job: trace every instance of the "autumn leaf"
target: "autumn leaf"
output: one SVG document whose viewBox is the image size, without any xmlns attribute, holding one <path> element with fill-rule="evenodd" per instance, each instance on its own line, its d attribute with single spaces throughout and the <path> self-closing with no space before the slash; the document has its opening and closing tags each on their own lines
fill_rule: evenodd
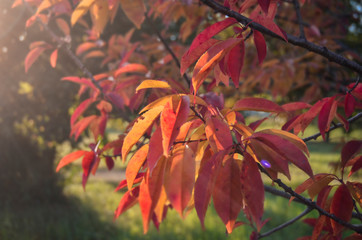
<svg viewBox="0 0 362 240">
<path fill-rule="evenodd" d="M 126 174 L 127 184 L 128 190 L 131 191 L 135 179 L 140 170 L 144 163 L 148 154 L 149 146 L 148 144 L 144 145 L 132 156 L 127 165 L 126 171 L 125 176 Z"/>
<path fill-rule="evenodd" d="M 324 140 L 325 140 L 325 134 L 328 130 L 329 132 L 330 125 L 332 121 L 336 114 L 337 108 L 337 102 L 336 102 L 334 97 L 331 97 L 325 102 L 320 111 L 318 119 L 318 126 L 321 134 Z"/>
<path fill-rule="evenodd" d="M 148 128 L 152 125 L 154 120 L 158 117 L 163 109 L 163 106 L 158 106 L 146 112 L 137 119 L 132 128 L 128 133 L 124 140 L 124 142 L 122 148 L 122 159 L 126 159 L 126 157 L 133 145 L 137 143 L 140 138 L 144 135 Z"/>
<path fill-rule="evenodd" d="M 353 204 L 353 200 L 349 192 L 347 187 L 343 184 L 337 188 L 337 189 L 333 197 L 331 205 L 330 213 L 335 215 L 338 218 L 345 221 L 345 222 L 349 222 L 352 216 Z M 332 228 L 333 228 L 333 232 L 335 236 L 339 234 L 342 230 L 343 226 L 333 220 L 331 220 Z"/>
<path fill-rule="evenodd" d="M 131 190 L 129 190 L 123 195 L 119 204 L 114 214 L 114 220 L 118 218 L 120 215 L 133 206 L 138 202 L 139 189 L 141 188 L 137 187 L 136 187 Z"/>
<path fill-rule="evenodd" d="M 215 23 L 210 26 L 206 28 L 199 34 L 197 36 L 193 41 L 189 49 L 183 56 L 181 60 L 181 74 L 184 74 L 186 70 L 197 58 L 195 59 L 191 56 L 195 56 L 200 55 L 195 52 L 200 52 L 199 49 L 206 51 L 206 50 L 217 42 L 217 40 L 211 39 L 213 36 L 225 29 L 233 24 L 237 23 L 237 21 L 233 18 L 226 18 L 225 20 Z"/>
<path fill-rule="evenodd" d="M 152 176 L 147 172 L 144 179 L 141 183 L 140 187 L 139 202 L 141 210 L 143 221 L 144 233 L 148 233 L 149 223 L 151 219 L 152 214 L 156 206 L 160 196 L 163 183 L 164 175 L 164 171 L 166 163 L 166 160 L 163 156 L 158 162 L 156 166 L 153 171 Z"/>
<path fill-rule="evenodd" d="M 263 36 L 259 31 L 255 30 L 253 30 L 254 43 L 256 47 L 258 56 L 259 64 L 262 64 L 266 56 L 267 50 L 267 48 L 265 40 Z"/>
<path fill-rule="evenodd" d="M 63 167 L 79 159 L 84 156 L 84 155 L 87 151 L 82 150 L 78 150 L 78 151 L 73 152 L 69 154 L 62 158 L 58 164 L 57 169 L 56 167 L 56 172 L 57 172 Z"/>
<path fill-rule="evenodd" d="M 82 16 L 86 14 L 91 6 L 96 0 L 81 0 L 76 8 L 73 12 L 71 16 L 71 25 L 74 26 L 74 25 Z"/>
<path fill-rule="evenodd" d="M 229 127 L 219 116 L 215 116 L 209 115 L 206 117 L 206 121 L 205 132 L 208 140 L 209 140 L 211 148 L 212 148 L 214 152 L 216 152 L 227 149 L 233 145 L 233 143 L 231 133 Z"/>
<path fill-rule="evenodd" d="M 245 48 L 244 41 L 241 41 L 241 42 L 233 47 L 230 51 L 227 56 L 227 61 L 228 71 L 233 82 L 236 88 L 237 87 L 239 86 L 239 81 L 240 75 L 244 62 Z"/>
<path fill-rule="evenodd" d="M 259 232 L 263 224 L 261 219 L 264 211 L 264 186 L 262 181 L 260 172 L 257 165 L 251 156 L 247 153 L 245 153 L 244 158 L 241 169 L 241 179 L 243 199 L 244 200 L 246 209 L 249 214 L 253 220 L 256 224 Z"/>
<path fill-rule="evenodd" d="M 236 111 L 243 111 L 247 110 L 252 111 L 274 112 L 277 113 L 284 112 L 284 109 L 277 104 L 269 100 L 261 98 L 255 98 L 251 97 L 249 98 L 244 98 L 238 101 L 234 104 L 233 110 Z"/>
<path fill-rule="evenodd" d="M 47 48 L 45 47 L 37 47 L 33 49 L 27 54 L 27 55 L 25 59 L 24 66 L 25 64 L 25 72 L 28 72 L 29 69 L 32 65 L 39 57 Z"/>
<path fill-rule="evenodd" d="M 184 210 L 187 206 L 191 198 L 195 180 L 195 156 L 192 150 L 188 145 L 184 145 L 177 148 L 172 152 L 172 157 L 167 161 L 170 161 L 170 166 L 168 171 L 166 171 L 165 178 L 165 188 L 168 198 L 172 205 L 175 209 L 180 215 L 182 218 L 184 215 Z"/>
<path fill-rule="evenodd" d="M 104 28 L 106 25 L 109 19 L 109 13 L 108 0 L 96 0 L 93 2 L 95 3 L 90 6 L 90 11 L 91 17 L 93 24 L 93 30 L 98 34 L 102 33 Z"/>
<path fill-rule="evenodd" d="M 185 123 L 189 115 L 190 107 L 190 101 L 188 97 L 184 96 L 180 98 L 176 106 L 175 103 L 177 102 L 170 101 L 166 104 L 161 114 L 160 119 L 160 123 L 162 134 L 162 140 L 163 152 L 164 156 L 168 156 L 169 151 L 180 130 L 181 125 Z"/>
<path fill-rule="evenodd" d="M 141 26 L 145 18 L 145 14 L 146 8 L 143 2 L 143 0 L 120 0 L 121 8 L 122 6 L 123 11 L 126 15 L 139 30 Z"/>
<path fill-rule="evenodd" d="M 239 213 L 243 205 L 242 187 L 241 180 L 240 181 L 241 176 L 240 165 L 233 158 L 229 156 L 224 162 L 223 166 L 221 166 L 218 175 L 216 179 L 214 188 L 212 194 L 214 206 L 216 211 L 223 222 L 226 226 L 227 232 L 230 233 L 233 231 L 236 220 Z M 253 174 L 252 172 L 247 174 Z"/>
<path fill-rule="evenodd" d="M 232 38 L 221 42 L 207 50 L 200 58 L 197 62 L 194 69 L 192 79 L 192 84 L 194 93 L 196 93 L 200 87 L 202 83 L 213 68 L 219 61 L 221 61 L 228 51 L 241 42 L 243 40 L 240 38 Z"/>
<path fill-rule="evenodd" d="M 201 162 L 200 171 L 199 169 L 198 177 L 195 183 L 194 197 L 195 207 L 197 213 L 201 223 L 201 224 L 204 229 L 204 221 L 206 213 L 217 176 L 221 166 L 221 163 L 226 154 L 226 151 L 220 151 L 211 156 L 210 152 L 206 152 Z"/>
<path fill-rule="evenodd" d="M 57 67 L 56 66 L 57 59 L 58 55 L 58 49 L 55 49 L 52 53 L 50 57 L 50 63 L 53 68 Z"/>
<path fill-rule="evenodd" d="M 161 88 L 170 89 L 171 87 L 167 82 L 158 80 L 145 80 L 136 88 L 136 92 L 142 89 L 155 88 Z"/>
</svg>

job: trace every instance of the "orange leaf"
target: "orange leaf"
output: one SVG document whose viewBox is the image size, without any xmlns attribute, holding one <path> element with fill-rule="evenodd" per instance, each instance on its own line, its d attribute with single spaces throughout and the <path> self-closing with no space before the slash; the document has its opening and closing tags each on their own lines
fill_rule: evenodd
<svg viewBox="0 0 362 240">
<path fill-rule="evenodd" d="M 46 49 L 46 47 L 37 47 L 33 49 L 26 55 L 25 62 L 24 61 L 25 67 L 25 72 L 28 72 L 29 69 L 32 65 Z"/>
<path fill-rule="evenodd" d="M 133 146 L 133 145 L 137 143 L 140 138 L 144 135 L 148 128 L 152 125 L 154 121 L 159 115 L 163 109 L 163 106 L 158 106 L 146 112 L 138 118 L 134 125 L 125 138 L 124 141 L 122 148 L 122 159 L 126 159 L 126 157 L 129 152 Z"/>
<path fill-rule="evenodd" d="M 228 156 L 228 158 L 224 161 L 224 165 L 220 169 L 218 175 L 215 182 L 215 186 L 212 193 L 214 206 L 216 211 L 223 222 L 226 226 L 228 233 L 231 233 L 234 228 L 235 222 L 238 215 L 242 207 L 243 203 L 242 191 L 240 167 L 237 163 L 232 157 Z M 253 184 L 254 187 L 254 181 Z"/>
<path fill-rule="evenodd" d="M 58 49 L 55 49 L 52 53 L 50 57 L 50 63 L 53 68 L 57 67 L 56 66 L 57 59 L 58 55 Z"/>
<path fill-rule="evenodd" d="M 97 0 L 91 5 L 90 10 L 90 12 L 93 25 L 93 30 L 98 34 L 102 33 L 102 32 L 108 21 L 109 17 L 108 0 Z"/>
<path fill-rule="evenodd" d="M 149 148 L 149 145 L 147 144 L 143 146 L 132 156 L 127 165 L 126 171 L 125 175 L 126 175 L 128 189 L 131 190 L 135 179 L 139 171 L 143 165 L 146 159 Z"/>
<path fill-rule="evenodd" d="M 335 116 L 337 108 L 337 102 L 336 102 L 334 97 L 332 97 L 327 101 L 325 102 L 320 111 L 318 119 L 318 126 L 321 134 L 324 140 L 325 140 L 325 132 L 329 130 L 331 122 Z"/>
<path fill-rule="evenodd" d="M 70 29 L 68 24 L 65 20 L 61 18 L 57 18 L 56 21 L 57 24 L 60 29 L 61 29 L 65 36 L 70 36 Z"/>
<path fill-rule="evenodd" d="M 169 171 L 166 172 L 165 177 L 165 188 L 168 198 L 175 209 L 179 214 L 183 218 L 183 210 L 187 207 L 188 203 L 191 198 L 195 180 L 195 156 L 189 145 L 179 147 L 172 152 L 172 157 L 168 160 L 170 165 Z"/>
<path fill-rule="evenodd" d="M 142 89 L 153 88 L 165 88 L 169 89 L 171 88 L 169 84 L 167 82 L 158 80 L 145 80 L 136 88 L 136 92 Z"/>
<path fill-rule="evenodd" d="M 115 76 L 116 77 L 117 77 L 124 73 L 132 72 L 136 72 L 147 73 L 148 71 L 148 70 L 145 65 L 134 63 L 133 64 L 129 64 L 122 67 L 116 70 L 114 74 Z"/>
<path fill-rule="evenodd" d="M 145 18 L 145 14 L 144 16 L 146 10 L 143 0 L 120 0 L 121 8 L 122 6 L 123 11 L 127 16 L 134 24 L 139 30 L 143 22 Z"/>
<path fill-rule="evenodd" d="M 71 16 L 71 24 L 73 27 L 75 23 L 85 14 L 86 14 L 91 6 L 96 0 L 81 0 L 76 8 L 73 12 Z"/>
<path fill-rule="evenodd" d="M 226 53 L 237 44 L 241 42 L 243 40 L 240 38 L 232 38 L 221 42 L 215 45 L 206 51 L 200 58 L 197 62 L 194 69 L 192 79 L 192 84 L 194 93 L 196 93 L 200 87 L 202 83 L 213 68 L 220 60 L 222 60 Z"/>
<path fill-rule="evenodd" d="M 57 166 L 56 171 L 57 172 L 63 167 L 71 163 L 76 160 L 80 159 L 87 151 L 79 150 L 77 151 L 76 151 L 67 155 L 61 159 Z"/>
<path fill-rule="evenodd" d="M 152 176 L 147 172 L 144 179 L 141 183 L 140 187 L 139 202 L 141 210 L 143 221 L 144 233 L 147 233 L 152 214 L 158 202 L 161 192 L 163 183 L 164 175 L 164 171 L 166 163 L 166 160 L 163 156 L 158 162 L 155 168 L 154 168 Z"/>
<path fill-rule="evenodd" d="M 346 184 L 349 190 L 353 197 L 360 206 L 361 208 L 362 206 L 362 183 L 356 182 L 351 182 L 347 181 L 347 184 Z"/>
</svg>

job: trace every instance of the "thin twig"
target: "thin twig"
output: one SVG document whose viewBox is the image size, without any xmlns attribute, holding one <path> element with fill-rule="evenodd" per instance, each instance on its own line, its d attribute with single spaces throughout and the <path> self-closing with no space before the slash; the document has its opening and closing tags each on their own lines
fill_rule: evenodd
<svg viewBox="0 0 362 240">
<path fill-rule="evenodd" d="M 297 18 L 297 19 L 299 26 L 300 34 L 300 38 L 305 40 L 306 38 L 305 39 L 304 27 L 302 18 L 300 8 L 299 0 L 293 0 L 293 2 Z"/>
<path fill-rule="evenodd" d="M 294 218 L 276 227 L 265 233 L 259 235 L 258 238 L 259 239 L 266 237 L 284 228 L 285 228 L 293 223 L 297 221 L 301 218 L 303 217 L 313 210 L 313 208 L 308 206 L 308 208 L 306 209 L 300 214 Z"/>
<path fill-rule="evenodd" d="M 154 25 L 151 19 L 146 15 L 145 14 L 146 18 L 146 22 L 147 21 L 149 25 L 156 34 L 157 36 L 163 44 L 166 49 L 171 55 L 176 64 L 179 69 L 181 68 L 181 65 L 179 60 L 176 55 L 167 42 L 163 37 L 156 27 Z M 189 88 L 191 85 L 191 81 L 185 72 L 183 75 L 183 77 L 187 83 Z"/>
<path fill-rule="evenodd" d="M 361 118 L 362 118 L 362 112 L 359 113 L 352 117 L 347 120 L 349 123 L 353 123 L 354 122 Z M 313 135 L 302 139 L 305 142 L 307 142 L 314 139 L 315 141 L 320 135 L 321 137 L 321 133 L 317 133 Z M 342 122 L 337 124 L 331 127 L 330 128 L 326 133 L 328 133 L 334 130 L 343 126 Z"/>
<path fill-rule="evenodd" d="M 355 83 L 353 87 L 347 91 L 347 93 L 351 93 L 358 85 L 360 81 L 360 76 L 358 76 Z"/>
<path fill-rule="evenodd" d="M 308 199 L 297 193 L 290 187 L 285 184 L 279 179 L 273 179 L 268 173 L 262 166 L 258 165 L 260 170 L 270 178 L 271 178 L 273 182 L 274 182 L 286 192 L 297 199 L 299 199 L 303 204 L 316 210 L 321 214 L 324 215 L 340 224 L 356 232 L 361 234 L 362 232 L 362 226 L 359 225 L 357 226 L 347 222 L 326 211 L 315 203 L 315 202 L 309 199 Z"/>
<path fill-rule="evenodd" d="M 342 66 L 346 67 L 355 71 L 360 74 L 362 74 L 362 65 L 361 65 L 327 49 L 326 47 L 318 45 L 295 36 L 288 34 L 286 34 L 288 42 L 293 45 L 301 47 L 305 49 L 316 53 L 328 59 L 333 62 L 335 62 Z M 248 25 L 253 29 L 280 40 L 284 40 L 282 37 L 263 26 L 240 14 L 225 7 L 218 3 L 213 0 L 199 0 L 214 10 L 230 17 L 232 17 L 244 25 Z"/>
</svg>

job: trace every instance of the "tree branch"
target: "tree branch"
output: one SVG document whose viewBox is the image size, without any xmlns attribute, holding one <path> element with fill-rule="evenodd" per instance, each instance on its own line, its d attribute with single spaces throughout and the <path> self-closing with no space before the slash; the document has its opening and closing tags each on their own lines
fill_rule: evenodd
<svg viewBox="0 0 362 240">
<path fill-rule="evenodd" d="M 294 5 L 297 18 L 297 19 L 299 26 L 300 34 L 300 38 L 305 39 L 304 26 L 300 10 L 300 7 L 299 0 L 293 0 L 293 5 Z"/>
<path fill-rule="evenodd" d="M 359 113 L 352 117 L 347 120 L 349 123 L 353 123 L 354 122 L 361 118 L 362 118 L 362 112 Z M 307 142 L 313 139 L 316 140 L 320 135 L 321 137 L 321 133 L 318 133 L 313 135 L 302 139 L 305 142 Z M 337 123 L 339 124 L 336 124 L 331 127 L 330 128 L 326 133 L 328 133 L 334 130 L 343 126 L 343 124 L 341 123 Z"/>
<path fill-rule="evenodd" d="M 318 45 L 301 38 L 288 34 L 286 34 L 289 43 L 293 45 L 298 46 L 305 49 L 316 53 L 328 59 L 333 62 L 335 62 L 342 66 L 346 67 L 362 75 L 362 65 L 348 59 L 338 54 L 327 49 L 326 47 Z M 244 25 L 248 25 L 249 27 L 272 37 L 280 40 L 284 40 L 283 38 L 270 30 L 246 17 L 221 5 L 213 0 L 200 0 L 214 10 L 230 17 L 232 17 Z"/>
<path fill-rule="evenodd" d="M 287 227 L 293 223 L 297 221 L 301 218 L 306 215 L 313 210 L 313 208 L 308 206 L 308 208 L 306 209 L 300 214 L 294 218 L 276 227 L 265 233 L 259 235 L 258 238 L 259 239 L 266 237 L 282 229 Z"/>
</svg>

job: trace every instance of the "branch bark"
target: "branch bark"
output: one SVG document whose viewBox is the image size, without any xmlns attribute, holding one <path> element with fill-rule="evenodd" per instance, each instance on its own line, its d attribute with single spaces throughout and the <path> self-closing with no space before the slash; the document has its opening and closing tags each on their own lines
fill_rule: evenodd
<svg viewBox="0 0 362 240">
<path fill-rule="evenodd" d="M 333 62 L 337 63 L 342 66 L 346 67 L 362 75 L 362 65 L 348 59 L 334 52 L 323 46 L 318 45 L 308 41 L 305 39 L 288 34 L 287 35 L 288 43 L 300 47 L 318 54 L 324 57 Z M 263 33 L 264 34 L 280 40 L 284 40 L 283 38 L 261 25 L 244 16 L 221 5 L 213 0 L 200 0 L 205 4 L 214 10 L 223 14 L 227 16 L 232 17 L 244 25 L 248 25 L 251 28 Z"/>
</svg>

